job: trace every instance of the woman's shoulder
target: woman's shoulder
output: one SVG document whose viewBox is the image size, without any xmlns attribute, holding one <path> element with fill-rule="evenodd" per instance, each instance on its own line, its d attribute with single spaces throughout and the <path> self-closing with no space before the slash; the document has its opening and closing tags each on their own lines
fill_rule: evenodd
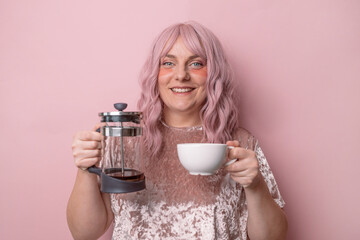
<svg viewBox="0 0 360 240">
<path fill-rule="evenodd" d="M 233 140 L 238 140 L 240 143 L 241 147 L 243 147 L 249 149 L 253 149 L 255 146 L 256 141 L 257 141 L 253 134 L 247 129 L 242 127 L 239 127 L 234 131 Z"/>
<path fill-rule="evenodd" d="M 233 137 L 237 138 L 242 136 L 245 137 L 245 136 L 248 137 L 253 136 L 251 132 L 247 129 L 243 127 L 239 127 L 235 129 Z"/>
</svg>

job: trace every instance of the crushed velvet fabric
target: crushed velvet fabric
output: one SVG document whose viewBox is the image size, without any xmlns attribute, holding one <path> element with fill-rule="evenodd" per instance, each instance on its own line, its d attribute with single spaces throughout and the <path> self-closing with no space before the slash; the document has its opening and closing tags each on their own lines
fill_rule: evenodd
<svg viewBox="0 0 360 240">
<path fill-rule="evenodd" d="M 203 134 L 202 127 L 176 128 L 162 124 L 161 129 L 164 141 L 161 153 L 157 158 L 149 159 L 145 157 L 143 166 L 146 179 L 146 189 L 139 192 L 123 194 L 111 194 L 111 203 L 115 218 L 113 234 L 113 239 L 226 239 L 247 239 L 247 205 L 244 191 L 241 185 L 232 180 L 230 176 L 222 168 L 213 176 L 192 176 L 182 166 L 177 156 L 176 144 L 183 143 L 202 142 Z M 242 147 L 254 150 L 260 165 L 260 170 L 275 202 L 282 208 L 285 204 L 280 194 L 274 177 L 263 153 L 255 138 L 245 129 L 239 129 L 234 135 L 234 139 L 239 140 Z"/>
</svg>

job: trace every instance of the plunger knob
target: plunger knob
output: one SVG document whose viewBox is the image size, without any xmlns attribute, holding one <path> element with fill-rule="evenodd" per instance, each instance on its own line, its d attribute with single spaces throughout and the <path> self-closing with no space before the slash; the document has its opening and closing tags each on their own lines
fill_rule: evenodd
<svg viewBox="0 0 360 240">
<path fill-rule="evenodd" d="M 127 104 L 125 103 L 115 103 L 114 106 L 114 108 L 118 110 L 118 111 L 122 111 L 127 108 Z"/>
</svg>

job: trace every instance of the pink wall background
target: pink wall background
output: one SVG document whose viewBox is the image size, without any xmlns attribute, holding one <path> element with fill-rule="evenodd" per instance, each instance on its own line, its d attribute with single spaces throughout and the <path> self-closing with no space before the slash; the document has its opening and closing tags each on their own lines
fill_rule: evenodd
<svg viewBox="0 0 360 240">
<path fill-rule="evenodd" d="M 98 120 L 97 112 L 112 110 L 112 102 L 128 101 L 130 110 L 135 110 L 139 91 L 137 76 L 154 37 L 163 28 L 178 21 L 195 20 L 210 28 L 221 40 L 238 77 L 241 101 L 242 124 L 257 136 L 270 163 L 287 204 L 285 209 L 289 220 L 289 240 L 315 240 L 360 239 L 359 204 L 360 194 L 357 175 L 360 167 L 358 150 L 360 143 L 360 2 L 356 0 L 321 0 L 289 1 L 283 0 L 235 1 L 149 1 L 79 1 L 62 0 L 10 1 L 0 0 L 0 153 L 1 157 L 0 192 L 0 239 L 71 239 L 66 222 L 65 210 L 76 172 L 71 155 L 72 135 L 79 130 L 91 129 Z"/>
</svg>

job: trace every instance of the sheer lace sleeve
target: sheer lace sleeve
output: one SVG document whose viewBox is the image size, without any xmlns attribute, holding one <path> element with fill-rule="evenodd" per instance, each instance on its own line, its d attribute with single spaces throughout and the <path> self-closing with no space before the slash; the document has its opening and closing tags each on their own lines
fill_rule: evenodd
<svg viewBox="0 0 360 240">
<path fill-rule="evenodd" d="M 262 150 L 259 145 L 257 141 L 256 141 L 254 150 L 259 163 L 260 169 L 260 171 L 268 187 L 270 193 L 276 203 L 282 208 L 284 207 L 285 203 L 282 197 L 281 196 L 279 189 L 274 176 L 266 159 Z"/>
</svg>

